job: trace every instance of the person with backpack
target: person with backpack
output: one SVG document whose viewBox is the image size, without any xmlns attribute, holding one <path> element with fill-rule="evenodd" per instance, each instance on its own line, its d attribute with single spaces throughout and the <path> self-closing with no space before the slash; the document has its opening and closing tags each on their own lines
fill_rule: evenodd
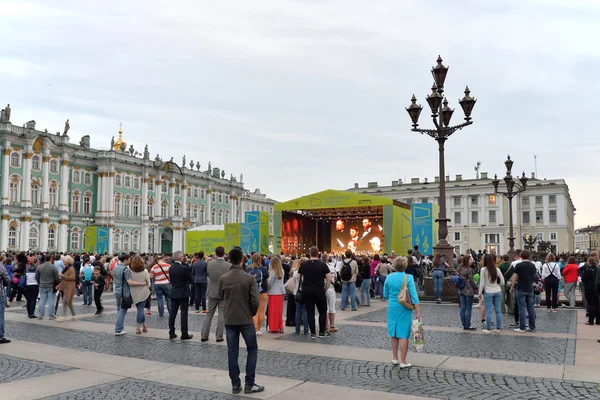
<svg viewBox="0 0 600 400">
<path fill-rule="evenodd" d="M 477 329 L 477 328 L 471 326 L 472 307 L 476 288 L 476 285 L 473 279 L 473 272 L 471 267 L 474 261 L 473 256 L 465 255 L 462 260 L 457 272 L 459 277 L 459 282 L 457 286 L 458 293 L 460 297 L 460 311 L 459 313 L 462 326 L 464 330 L 473 331 Z"/>
<path fill-rule="evenodd" d="M 262 335 L 261 330 L 265 317 L 265 312 L 268 295 L 268 283 L 269 273 L 267 268 L 263 264 L 263 257 L 258 253 L 253 253 L 251 260 L 252 260 L 251 269 L 249 273 L 255 277 L 258 287 L 260 300 L 258 310 L 254 318 L 254 322 L 257 336 Z"/>
<path fill-rule="evenodd" d="M 600 280 L 598 274 L 597 260 L 593 257 L 588 257 L 587 267 L 583 273 L 582 280 L 583 287 L 588 308 L 588 321 L 584 324 L 589 325 L 594 325 L 594 323 L 600 326 L 600 303 L 598 294 L 600 287 Z"/>
<path fill-rule="evenodd" d="M 358 266 L 356 262 L 353 258 L 352 250 L 349 249 L 345 251 L 345 258 L 342 262 L 342 265 L 340 269 L 340 277 L 342 284 L 342 291 L 341 310 L 345 312 L 348 302 L 348 296 L 350 296 L 351 307 L 352 311 L 357 311 L 356 298 L 356 282 L 358 271 Z"/>
<path fill-rule="evenodd" d="M 93 274 L 93 267 L 90 262 L 90 258 L 86 255 L 83 259 L 83 265 L 80 269 L 79 277 L 82 286 L 83 298 L 83 306 L 89 306 L 92 304 L 93 296 L 93 280 L 92 282 Z"/>
<path fill-rule="evenodd" d="M 552 312 L 557 312 L 559 283 L 561 276 L 560 265 L 555 262 L 555 256 L 549 252 L 546 258 L 546 263 L 542 267 L 541 277 L 544 283 L 546 295 L 546 302 L 547 312 L 550 312 L 552 307 Z"/>
<path fill-rule="evenodd" d="M 381 297 L 379 298 L 383 301 L 387 300 L 383 295 L 383 289 L 387 276 L 393 272 L 394 270 L 389 263 L 387 257 L 384 257 L 380 264 L 375 268 L 375 274 L 377 277 L 377 283 L 378 287 L 377 292 L 379 292 Z"/>
</svg>

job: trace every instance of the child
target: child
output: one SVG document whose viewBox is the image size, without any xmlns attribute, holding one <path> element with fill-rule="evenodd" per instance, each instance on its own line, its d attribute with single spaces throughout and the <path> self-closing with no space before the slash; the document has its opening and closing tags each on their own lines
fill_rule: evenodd
<svg viewBox="0 0 600 400">
<path fill-rule="evenodd" d="M 99 315 L 102 313 L 103 309 L 101 302 L 101 297 L 105 287 L 105 277 L 101 275 L 101 269 L 98 265 L 94 268 L 92 280 L 94 287 L 94 299 L 97 310 L 96 309 L 95 315 Z"/>
</svg>

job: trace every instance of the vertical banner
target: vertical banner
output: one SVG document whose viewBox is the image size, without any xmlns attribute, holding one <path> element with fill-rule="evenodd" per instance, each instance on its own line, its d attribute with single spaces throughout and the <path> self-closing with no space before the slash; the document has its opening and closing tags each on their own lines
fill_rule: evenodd
<svg viewBox="0 0 600 400">
<path fill-rule="evenodd" d="M 276 209 L 273 214 L 273 225 L 274 229 L 273 236 L 273 254 L 280 254 L 282 251 L 282 211 Z"/>
<path fill-rule="evenodd" d="M 259 233 L 260 241 L 259 239 L 260 250 L 259 252 L 264 255 L 269 254 L 269 228 L 270 216 L 268 212 L 260 212 L 260 220 Z"/>
<path fill-rule="evenodd" d="M 394 205 L 395 206 L 383 206 L 384 212 L 384 244 L 383 248 L 385 253 L 390 254 L 393 252 L 398 255 L 405 256 L 411 247 L 411 238 L 410 208 L 407 206 L 405 208 Z"/>
<path fill-rule="evenodd" d="M 227 223 L 224 228 L 225 236 L 225 248 L 226 252 L 230 251 L 233 247 L 237 246 L 241 246 L 241 223 Z"/>
<path fill-rule="evenodd" d="M 242 249 L 245 254 L 250 254 L 251 252 L 252 239 L 251 230 L 249 225 L 245 223 L 240 223 L 241 229 L 241 245 Z"/>
<path fill-rule="evenodd" d="M 91 253 L 104 254 L 108 252 L 109 232 L 109 227 L 91 226 L 85 227 L 84 242 L 84 251 Z"/>
<path fill-rule="evenodd" d="M 401 222 L 401 226 L 402 238 L 401 236 L 402 243 L 401 247 L 404 254 L 407 254 L 407 251 L 412 248 L 412 230 L 411 211 L 411 207 L 405 208 L 400 209 Z"/>
<path fill-rule="evenodd" d="M 433 204 L 429 203 L 424 203 L 420 204 L 412 204 L 412 239 L 413 245 L 418 245 L 421 253 L 425 255 L 433 254 L 433 247 L 436 242 L 434 236 L 434 227 L 436 216 L 434 216 L 434 211 Z"/>
<path fill-rule="evenodd" d="M 253 211 L 251 212 L 246 212 L 245 217 L 245 222 L 249 229 L 251 238 L 250 250 L 248 253 L 255 252 L 260 252 L 260 211 Z"/>
</svg>

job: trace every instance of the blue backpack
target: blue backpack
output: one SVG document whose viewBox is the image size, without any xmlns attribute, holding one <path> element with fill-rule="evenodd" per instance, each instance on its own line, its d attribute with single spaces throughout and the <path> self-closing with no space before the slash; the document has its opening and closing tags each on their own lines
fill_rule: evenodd
<svg viewBox="0 0 600 400">
<path fill-rule="evenodd" d="M 460 290 L 464 288 L 465 286 L 465 281 L 458 275 L 452 275 L 451 278 L 452 283 L 455 285 L 457 290 Z"/>
<path fill-rule="evenodd" d="M 85 282 L 89 282 L 92 280 L 92 276 L 93 268 L 90 266 L 84 266 L 83 269 L 83 281 Z"/>
</svg>

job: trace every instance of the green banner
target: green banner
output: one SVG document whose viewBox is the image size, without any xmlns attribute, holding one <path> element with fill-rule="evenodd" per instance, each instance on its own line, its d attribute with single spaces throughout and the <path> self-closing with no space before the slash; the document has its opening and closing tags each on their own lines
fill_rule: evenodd
<svg viewBox="0 0 600 400">
<path fill-rule="evenodd" d="M 192 254 L 203 250 L 206 254 L 210 254 L 214 253 L 216 247 L 225 245 L 224 234 L 224 230 L 217 230 L 213 231 L 186 231 L 186 241 L 185 248 L 187 254 Z"/>
<path fill-rule="evenodd" d="M 224 230 L 225 239 L 224 237 L 226 251 L 230 250 L 236 246 L 241 246 L 241 223 L 226 223 Z"/>
</svg>

